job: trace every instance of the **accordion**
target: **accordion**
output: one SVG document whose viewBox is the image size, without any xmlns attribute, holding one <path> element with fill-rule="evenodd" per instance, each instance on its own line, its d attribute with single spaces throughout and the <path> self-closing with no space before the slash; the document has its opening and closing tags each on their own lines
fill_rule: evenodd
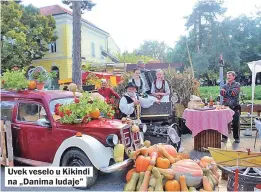
<svg viewBox="0 0 261 192">
<path fill-rule="evenodd" d="M 151 90 L 152 84 L 156 78 L 156 71 L 154 70 L 150 70 L 152 71 L 145 71 L 141 73 L 141 76 L 144 81 L 145 87 L 147 91 L 147 93 L 151 93 Z"/>
</svg>

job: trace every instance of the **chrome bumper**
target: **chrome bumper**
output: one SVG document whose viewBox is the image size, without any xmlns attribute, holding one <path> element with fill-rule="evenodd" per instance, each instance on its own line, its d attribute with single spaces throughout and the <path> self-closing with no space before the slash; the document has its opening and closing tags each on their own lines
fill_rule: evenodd
<svg viewBox="0 0 261 192">
<path fill-rule="evenodd" d="M 133 162 L 133 160 L 132 159 L 128 159 L 124 161 L 123 162 L 117 163 L 113 165 L 106 167 L 104 167 L 100 168 L 100 171 L 106 173 L 111 173 L 117 171 L 119 171 L 124 168 L 132 164 Z"/>
</svg>

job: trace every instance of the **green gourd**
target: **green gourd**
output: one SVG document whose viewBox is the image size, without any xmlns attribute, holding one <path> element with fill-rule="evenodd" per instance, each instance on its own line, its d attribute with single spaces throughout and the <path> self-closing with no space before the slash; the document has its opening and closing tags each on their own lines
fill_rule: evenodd
<svg viewBox="0 0 261 192">
<path fill-rule="evenodd" d="M 137 183 L 138 183 L 139 178 L 139 174 L 135 172 L 134 174 L 133 172 L 133 174 L 130 181 L 125 185 L 124 190 L 125 191 L 135 191 Z"/>
<path fill-rule="evenodd" d="M 136 189 L 138 191 L 142 184 L 145 174 L 145 172 L 140 172 L 139 175 L 139 179 Z"/>
</svg>

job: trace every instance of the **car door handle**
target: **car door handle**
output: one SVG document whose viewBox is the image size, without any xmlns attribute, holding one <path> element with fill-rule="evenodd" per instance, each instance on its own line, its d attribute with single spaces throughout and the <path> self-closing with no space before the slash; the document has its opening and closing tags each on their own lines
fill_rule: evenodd
<svg viewBox="0 0 261 192">
<path fill-rule="evenodd" d="M 18 130 L 21 129 L 19 126 L 13 126 L 13 128 Z"/>
</svg>

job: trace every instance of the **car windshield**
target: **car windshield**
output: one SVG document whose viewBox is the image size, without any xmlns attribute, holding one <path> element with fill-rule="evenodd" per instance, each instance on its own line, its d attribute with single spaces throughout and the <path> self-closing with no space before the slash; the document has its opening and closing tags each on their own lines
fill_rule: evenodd
<svg viewBox="0 0 261 192">
<path fill-rule="evenodd" d="M 63 98 L 52 100 L 50 103 L 50 110 L 53 116 L 55 109 L 55 105 L 59 103 L 60 104 L 68 104 L 73 102 L 74 100 L 74 98 L 72 97 L 68 97 L 70 98 Z"/>
</svg>

